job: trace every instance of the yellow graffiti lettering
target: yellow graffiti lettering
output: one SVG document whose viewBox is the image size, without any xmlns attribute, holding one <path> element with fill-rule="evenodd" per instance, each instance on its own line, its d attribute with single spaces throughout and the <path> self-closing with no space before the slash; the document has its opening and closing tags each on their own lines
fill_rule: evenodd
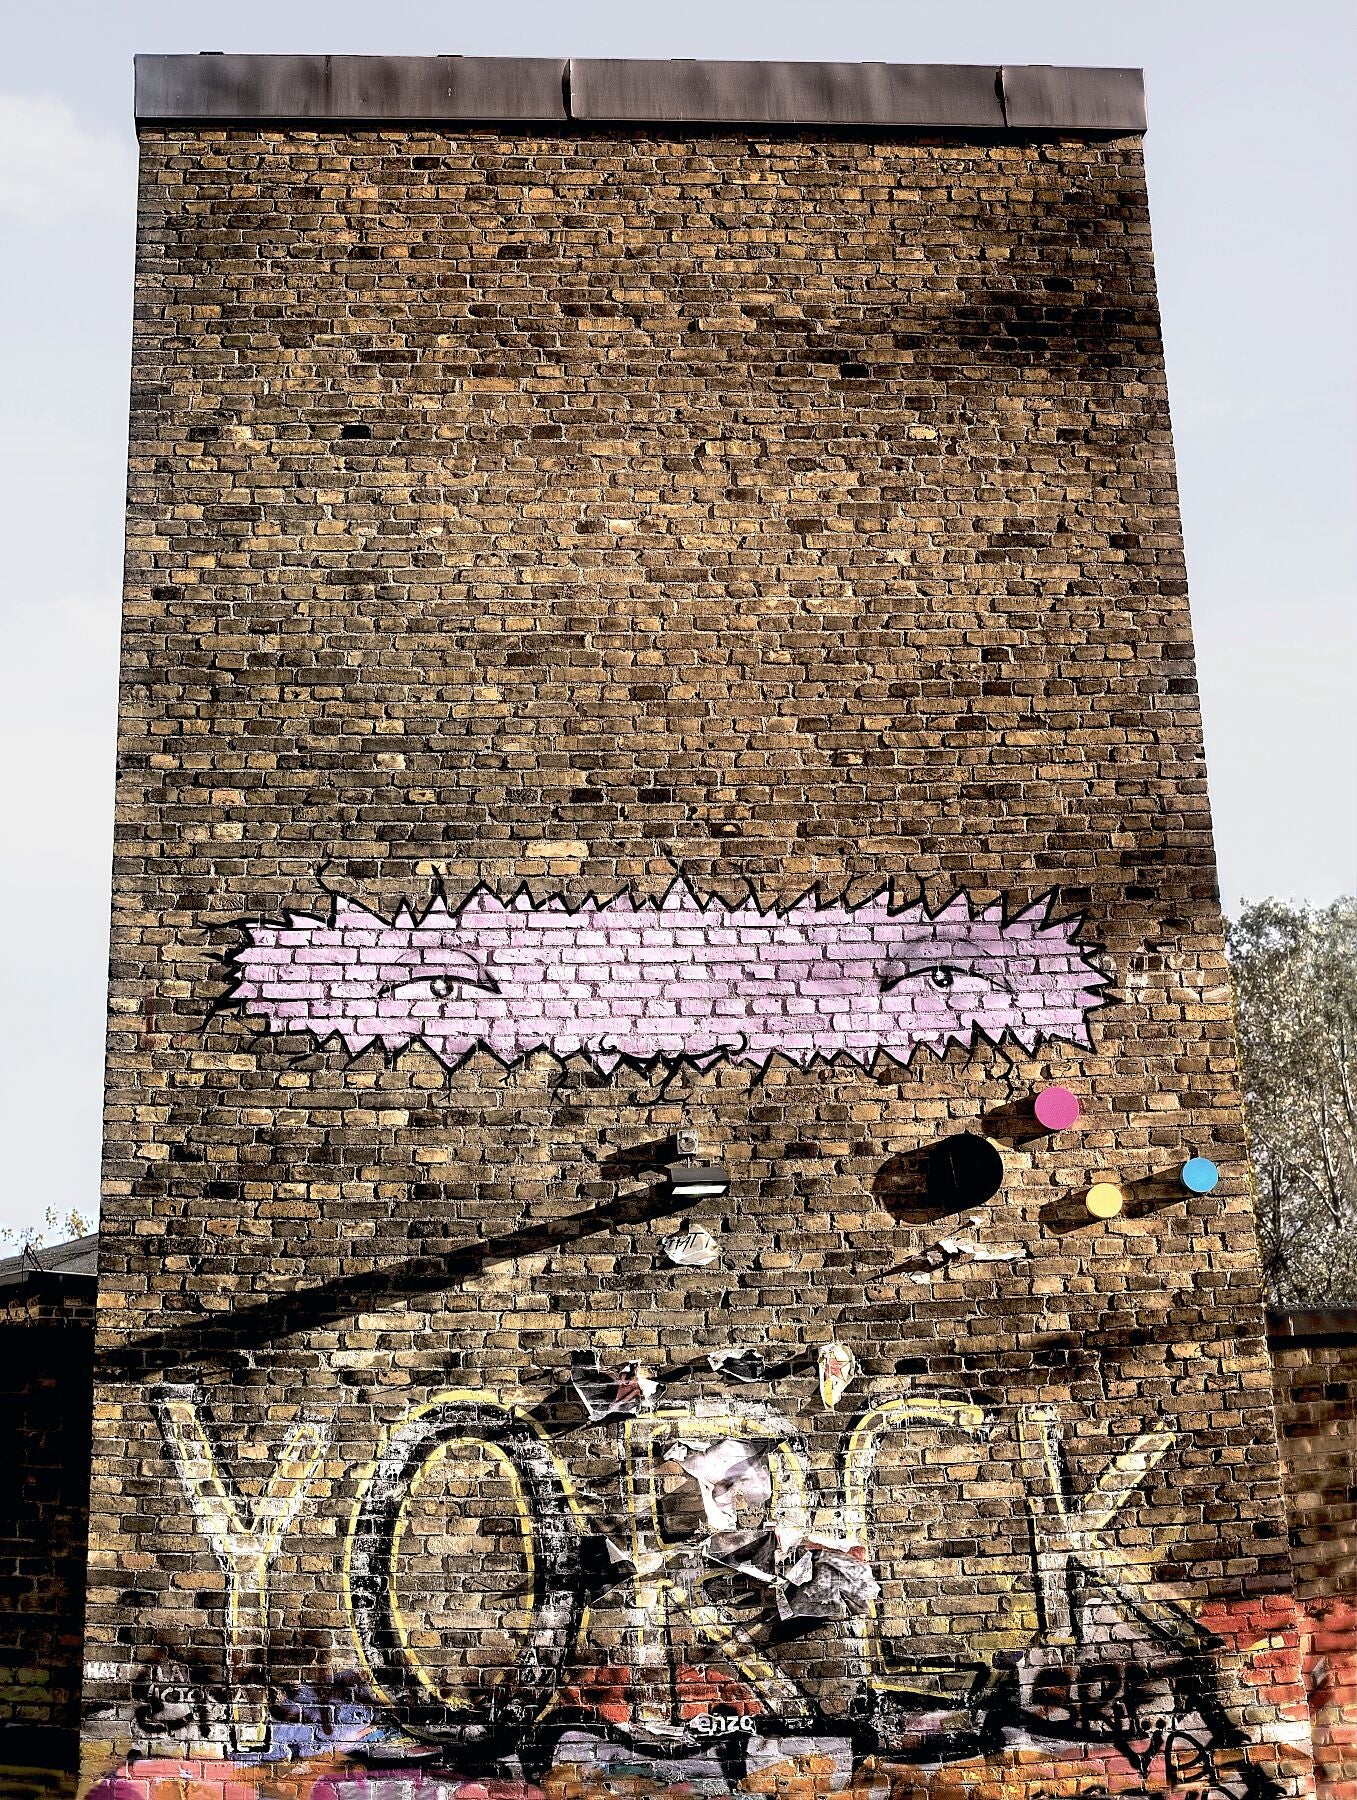
<svg viewBox="0 0 1357 1800">
<path fill-rule="evenodd" d="M 976 1404 L 925 1395 L 905 1395 L 871 1407 L 856 1423 L 843 1453 L 843 1536 L 871 1551 L 868 1524 L 869 1496 L 878 1449 L 888 1433 L 914 1425 L 941 1425 L 979 1436 L 988 1423 L 984 1409 Z M 879 1597 L 871 1602 L 865 1615 L 851 1621 L 862 1673 L 869 1686 L 882 1691 L 913 1690 L 957 1678 L 953 1667 L 912 1664 L 906 1669 L 895 1669 L 883 1643 Z"/>
<path fill-rule="evenodd" d="M 438 1444 L 413 1475 L 402 1499 L 393 1534 L 386 1575 L 391 1616 L 401 1649 L 419 1685 L 432 1697 L 454 1707 L 467 1707 L 470 1701 L 446 1692 L 443 1684 L 432 1675 L 420 1655 L 401 1602 L 397 1584 L 403 1542 L 410 1519 L 412 1505 L 436 1467 L 456 1448 L 474 1441 L 496 1464 L 508 1482 L 526 1568 L 525 1587 L 529 1600 L 529 1616 L 520 1633 L 520 1640 L 529 1636 L 537 1607 L 536 1594 L 537 1579 L 534 1522 L 519 1475 L 511 1458 L 498 1445 L 486 1439 L 473 1440 L 464 1438 Z M 500 1671 L 501 1682 L 507 1671 Z"/>
<path fill-rule="evenodd" d="M 346 1539 L 343 1572 L 344 1603 L 358 1653 L 373 1691 L 405 1719 L 421 1718 L 424 1730 L 448 1742 L 482 1742 L 494 1722 L 508 1730 L 524 1729 L 547 1709 L 588 1617 L 579 1593 L 579 1542 L 583 1520 L 568 1473 L 536 1420 L 481 1390 L 444 1392 L 404 1413 L 384 1435 L 376 1457 L 361 1476 Z M 513 1630 L 515 1660 L 473 1698 L 449 1692 L 420 1654 L 420 1631 L 413 1628 L 403 1609 L 399 1583 L 402 1549 L 419 1495 L 441 1461 L 471 1446 L 489 1457 L 506 1480 L 525 1568 L 523 1617 Z"/>
<path fill-rule="evenodd" d="M 1191 1633 L 1190 1623 L 1171 1605 L 1155 1598 L 1148 1590 L 1149 1573 L 1106 1536 L 1138 1486 L 1174 1443 L 1176 1434 L 1164 1429 L 1141 1433 L 1125 1451 L 1111 1460 L 1088 1495 L 1077 1500 L 1068 1493 L 1059 1418 L 1054 1408 L 1024 1406 L 1018 1414 L 1028 1510 L 1034 1538 L 1034 1555 L 1045 1642 L 1053 1644 L 1073 1643 L 1076 1635 L 1071 1598 L 1071 1564 L 1075 1564 L 1147 1621 L 1176 1637 Z"/>
<path fill-rule="evenodd" d="M 261 1493 L 248 1500 L 232 1496 L 219 1472 L 216 1457 L 194 1395 L 187 1390 L 162 1390 L 156 1402 L 162 1432 L 199 1524 L 227 1574 L 227 1675 L 233 1733 L 239 1748 L 264 1745 L 268 1730 L 266 1699 L 267 1590 L 270 1568 L 283 1536 L 297 1516 L 325 1448 L 326 1432 L 313 1422 L 296 1426 L 290 1435 Z"/>
</svg>

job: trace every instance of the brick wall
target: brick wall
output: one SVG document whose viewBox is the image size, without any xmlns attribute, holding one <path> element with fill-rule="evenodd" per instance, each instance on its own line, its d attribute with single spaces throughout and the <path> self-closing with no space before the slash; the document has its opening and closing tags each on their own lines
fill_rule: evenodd
<svg viewBox="0 0 1357 1800">
<path fill-rule="evenodd" d="M 74 1768 L 78 1728 L 88 1506 L 94 1307 L 93 1282 L 63 1283 L 39 1280 L 0 1287 L 0 1652 L 0 1792 L 33 1795 L 43 1780 L 34 1770 Z"/>
<path fill-rule="evenodd" d="M 1352 1800 L 1357 1793 L 1357 1312 L 1284 1314 L 1272 1339 L 1276 1408 L 1287 1483 L 1291 1544 L 1319 1787 L 1326 1800 Z"/>
<path fill-rule="evenodd" d="M 1221 939 L 1139 139 L 1068 136 L 1022 141 L 530 128 L 357 130 L 143 127 L 85 1725 L 85 1779 L 101 1794 L 374 1793 L 379 1767 L 422 1797 L 476 1773 L 513 1783 L 975 1792 L 1304 1790 L 1310 1769 L 1281 1492 Z M 727 1195 L 677 1204 L 661 1173 L 686 1129 L 730 1176 Z M 1055 1084 L 1079 1095 L 1078 1122 L 1042 1130 L 1032 1096 Z M 1214 1192 L 1187 1193 L 1177 1170 L 1195 1152 L 1221 1166 Z M 1120 1183 L 1126 1205 L 1100 1222 L 1083 1203 L 1094 1182 Z"/>
</svg>

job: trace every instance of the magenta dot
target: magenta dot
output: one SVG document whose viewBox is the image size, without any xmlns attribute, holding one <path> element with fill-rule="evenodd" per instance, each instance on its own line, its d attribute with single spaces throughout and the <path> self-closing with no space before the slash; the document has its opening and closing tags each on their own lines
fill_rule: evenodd
<svg viewBox="0 0 1357 1800">
<path fill-rule="evenodd" d="M 1073 1125 L 1079 1117 L 1081 1110 L 1079 1100 L 1073 1092 L 1063 1086 L 1053 1086 L 1043 1090 L 1035 1097 L 1034 1108 L 1038 1121 L 1050 1131 L 1060 1131 Z"/>
</svg>

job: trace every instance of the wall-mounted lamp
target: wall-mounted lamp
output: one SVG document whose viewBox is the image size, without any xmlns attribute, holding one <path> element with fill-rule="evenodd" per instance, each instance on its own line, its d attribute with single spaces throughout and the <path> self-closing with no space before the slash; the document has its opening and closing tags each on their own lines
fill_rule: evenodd
<svg viewBox="0 0 1357 1800">
<path fill-rule="evenodd" d="M 677 1202 L 722 1197 L 728 1190 L 730 1183 L 728 1172 L 718 1165 L 705 1163 L 672 1164 L 668 1171 L 669 1193 Z"/>
<path fill-rule="evenodd" d="M 677 1131 L 676 1142 L 678 1157 L 682 1159 L 671 1164 L 668 1170 L 668 1185 L 671 1196 L 676 1200 L 692 1200 L 722 1197 L 729 1189 L 729 1177 L 725 1169 L 715 1164 L 699 1160 L 701 1152 L 698 1131 L 690 1127 Z"/>
</svg>

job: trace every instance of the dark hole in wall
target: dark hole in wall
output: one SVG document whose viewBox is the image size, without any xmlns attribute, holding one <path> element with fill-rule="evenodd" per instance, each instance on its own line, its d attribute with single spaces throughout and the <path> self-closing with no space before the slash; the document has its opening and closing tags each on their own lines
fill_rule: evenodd
<svg viewBox="0 0 1357 1800">
<path fill-rule="evenodd" d="M 986 1140 L 972 1133 L 959 1133 L 889 1158 L 877 1171 L 872 1184 L 873 1195 L 896 1219 L 905 1224 L 930 1224 L 983 1204 L 998 1192 L 1003 1180 L 1003 1158 Z"/>
</svg>

